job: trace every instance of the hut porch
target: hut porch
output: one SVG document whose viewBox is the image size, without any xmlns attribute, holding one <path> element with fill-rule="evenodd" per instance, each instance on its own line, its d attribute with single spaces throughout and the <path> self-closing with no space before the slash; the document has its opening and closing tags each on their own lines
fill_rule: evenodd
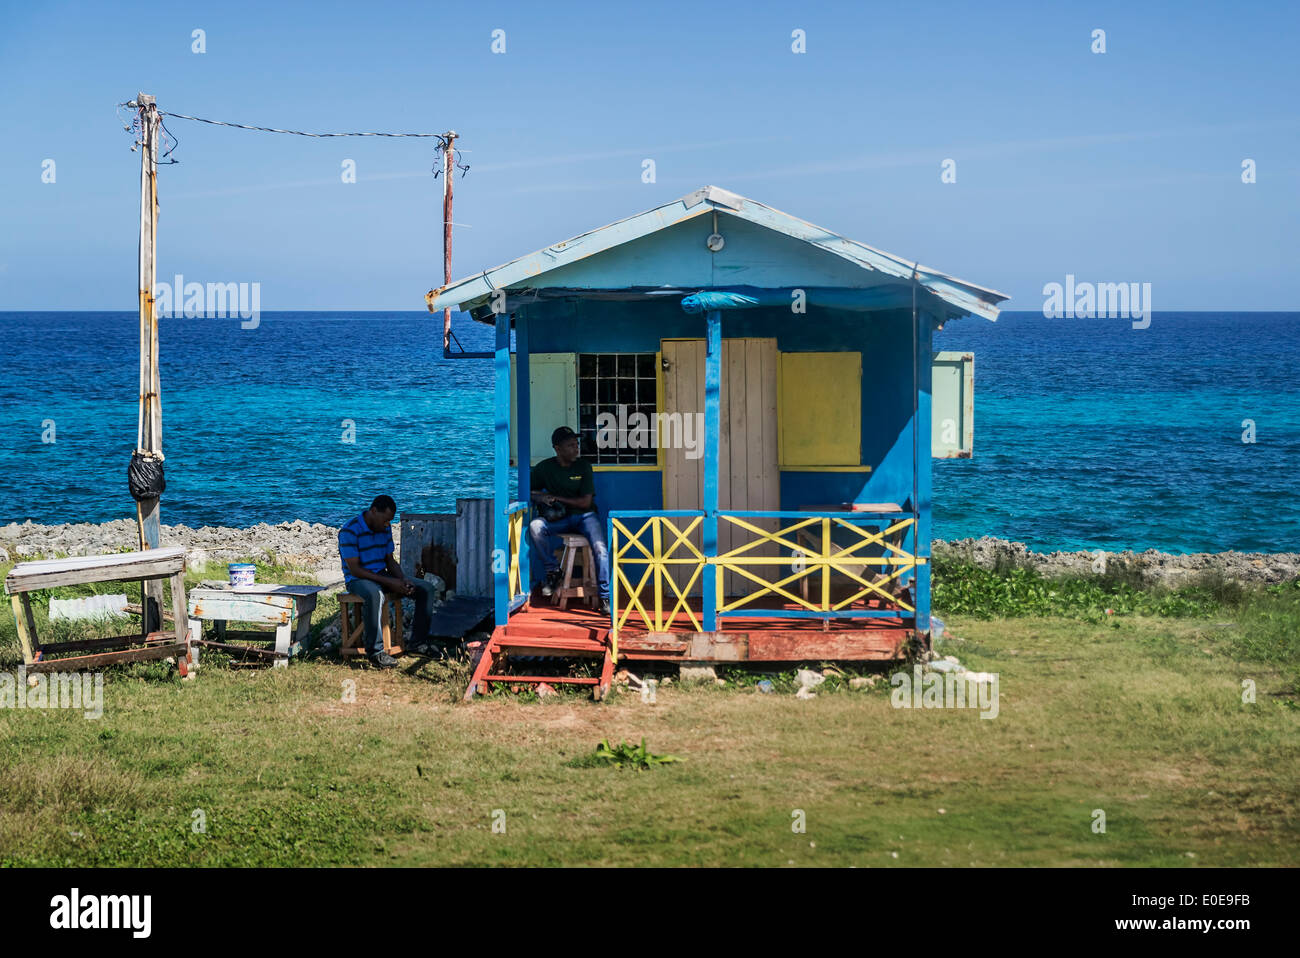
<svg viewBox="0 0 1300 958">
<path fill-rule="evenodd" d="M 612 683 L 617 645 L 617 664 L 654 662 L 765 663 L 775 664 L 817 660 L 854 662 L 898 660 L 915 634 L 910 621 L 879 598 L 863 604 L 857 610 L 883 613 L 883 617 L 819 619 L 791 617 L 798 604 L 770 599 L 756 600 L 749 616 L 719 617 L 717 632 L 697 632 L 684 615 L 669 623 L 660 631 L 652 631 L 654 623 L 632 620 L 615 634 L 609 618 L 582 606 L 559 609 L 538 593 L 511 615 L 507 623 L 496 627 L 487 648 L 482 649 L 466 694 L 468 700 L 495 682 L 525 684 L 538 681 L 591 685 L 599 698 Z M 512 674 L 500 671 L 501 655 L 600 659 L 600 676 L 585 678 L 528 675 L 522 670 Z M 702 614 L 702 600 L 690 597 L 689 606 L 697 618 Z"/>
</svg>

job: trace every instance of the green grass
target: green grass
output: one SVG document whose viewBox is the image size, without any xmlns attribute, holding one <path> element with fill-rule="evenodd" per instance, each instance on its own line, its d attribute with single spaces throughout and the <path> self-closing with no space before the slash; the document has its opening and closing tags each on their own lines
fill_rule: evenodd
<svg viewBox="0 0 1300 958">
<path fill-rule="evenodd" d="M 228 670 L 207 653 L 195 681 L 184 682 L 160 662 L 108 670 L 102 720 L 63 711 L 0 711 L 0 865 L 863 865 L 1179 865 L 1300 865 L 1300 688 L 1297 683 L 1300 586 L 1216 591 L 1212 582 L 1168 594 L 1121 582 L 1044 582 L 1008 569 L 988 575 L 963 567 L 936 568 L 936 603 L 952 635 L 936 647 L 971 668 L 1000 674 L 1000 715 L 990 722 L 974 711 L 894 709 L 888 683 L 851 691 L 852 668 L 831 674 L 812 701 L 795 700 L 793 671 L 771 673 L 775 693 L 759 693 L 754 670 L 722 669 L 723 685 L 660 685 L 654 706 L 625 691 L 601 705 L 568 693 L 542 699 L 503 691 L 469 706 L 458 702 L 468 678 L 465 665 L 416 661 L 390 674 L 316 657 L 279 670 Z M 599 741 L 641 743 L 683 761 L 639 773 L 593 756 Z M 17 663 L 12 619 L 0 616 L 0 671 Z M 1107 815 L 1104 835 L 1090 829 L 1097 808 Z M 1255 683 L 1256 701 L 1242 702 L 1244 680 Z M 333 613 L 323 603 L 314 619 L 319 630 Z"/>
</svg>

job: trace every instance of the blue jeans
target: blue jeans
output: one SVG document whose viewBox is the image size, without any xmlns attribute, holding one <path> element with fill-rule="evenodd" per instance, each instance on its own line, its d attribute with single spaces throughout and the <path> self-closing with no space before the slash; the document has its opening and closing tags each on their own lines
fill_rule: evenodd
<svg viewBox="0 0 1300 958">
<path fill-rule="evenodd" d="M 352 579 L 346 583 L 347 590 L 363 598 L 364 643 L 367 655 L 372 656 L 383 651 L 381 624 L 386 595 L 379 583 L 362 579 Z M 431 583 L 421 580 L 411 580 L 416 590 L 411 597 L 415 607 L 415 616 L 411 632 L 411 646 L 427 642 L 435 600 L 435 590 Z M 393 636 L 393 644 L 401 645 L 402 636 Z"/>
<path fill-rule="evenodd" d="M 590 542 L 595 563 L 600 596 L 606 600 L 610 599 L 610 559 L 602 523 L 597 512 L 592 511 L 581 514 L 572 514 L 556 522 L 551 522 L 539 517 L 530 522 L 527 534 L 532 556 L 532 568 L 545 575 L 559 570 L 558 562 L 554 554 L 560 545 L 555 537 L 565 533 L 580 533 Z"/>
</svg>

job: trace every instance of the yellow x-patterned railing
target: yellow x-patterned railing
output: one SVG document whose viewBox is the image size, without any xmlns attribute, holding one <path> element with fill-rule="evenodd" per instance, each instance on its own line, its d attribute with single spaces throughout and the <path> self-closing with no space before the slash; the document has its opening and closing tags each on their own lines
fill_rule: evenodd
<svg viewBox="0 0 1300 958">
<path fill-rule="evenodd" d="M 718 615 L 739 609 L 766 595 L 773 595 L 813 612 L 836 612 L 874 594 L 912 614 L 915 608 L 886 587 L 927 560 L 904 549 L 902 543 L 908 529 L 916 522 L 913 516 L 874 521 L 885 528 L 868 528 L 837 516 L 807 516 L 773 531 L 765 530 L 743 515 L 719 513 L 719 520 L 752 534 L 754 538 L 710 560 L 717 572 Z M 723 589 L 723 576 L 729 570 L 761 587 L 727 601 Z M 847 597 L 832 603 L 830 582 L 835 571 L 862 587 Z M 757 575 L 751 569 L 786 565 L 795 571 L 775 582 Z M 816 601 L 787 588 L 798 581 L 819 579 L 800 584 L 818 585 Z M 847 545 L 836 544 L 832 533 L 840 528 L 852 532 L 858 539 Z M 759 555 L 755 551 L 769 544 L 790 550 L 790 555 Z M 863 555 L 860 550 L 878 546 L 881 555 Z M 876 577 L 867 578 L 873 566 L 881 571 Z"/>
<path fill-rule="evenodd" d="M 618 633 L 635 613 L 648 632 L 668 632 L 680 616 L 684 616 L 694 631 L 702 631 L 700 617 L 690 606 L 688 597 L 703 573 L 707 559 L 689 539 L 703 521 L 703 516 L 696 514 L 664 514 L 638 518 L 631 523 L 641 522 L 634 532 L 620 517 L 611 517 L 612 596 L 615 613 L 612 635 L 616 643 Z M 628 567 L 644 566 L 635 585 L 627 573 Z M 643 591 L 648 585 L 653 599 L 648 602 L 642 600 Z"/>
<path fill-rule="evenodd" d="M 508 590 L 510 601 L 521 594 L 521 552 L 524 521 L 529 511 L 528 504 L 522 504 L 508 515 Z"/>
<path fill-rule="evenodd" d="M 915 541 L 916 516 L 897 513 L 850 513 L 842 516 L 784 512 L 717 512 L 717 532 L 730 531 L 726 541 L 748 540 L 723 551 L 698 547 L 691 538 L 706 530 L 704 512 L 618 512 L 610 516 L 613 616 L 611 636 L 616 656 L 618 633 L 630 623 L 651 632 L 666 632 L 678 625 L 688 631 L 704 632 L 704 621 L 722 614 L 835 617 L 887 617 L 901 613 L 916 614 L 915 606 L 900 594 L 901 579 L 929 561 L 905 545 L 910 536 Z M 793 606 L 771 613 L 752 604 L 764 596 L 776 597 Z M 855 602 L 875 597 L 886 601 L 882 609 L 850 609 Z M 743 595 L 726 596 L 727 573 L 733 573 L 732 589 L 741 580 L 749 587 Z M 714 588 L 703 588 L 701 611 L 691 608 L 690 592 L 706 582 Z M 847 581 L 850 593 L 842 598 L 831 595 L 834 575 L 838 593 Z M 758 574 L 764 569 L 780 570 L 775 580 Z M 713 566 L 714 581 L 704 580 L 706 566 Z M 779 524 L 775 531 L 762 525 Z"/>
</svg>

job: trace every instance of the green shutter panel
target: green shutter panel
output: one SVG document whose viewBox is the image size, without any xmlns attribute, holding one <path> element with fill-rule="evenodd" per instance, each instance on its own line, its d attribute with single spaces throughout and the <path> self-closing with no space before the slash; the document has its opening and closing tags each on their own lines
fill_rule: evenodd
<svg viewBox="0 0 1300 958">
<path fill-rule="evenodd" d="M 555 455 L 550 443 L 551 432 L 558 426 L 567 425 L 576 430 L 577 426 L 576 353 L 530 353 L 528 358 L 530 385 L 530 465 Z M 517 400 L 515 357 L 511 354 L 510 465 L 517 466 L 517 440 L 516 436 Z"/>
<path fill-rule="evenodd" d="M 935 352 L 932 362 L 932 458 L 970 458 L 973 453 L 973 417 L 974 361 L 973 353 L 953 352 Z"/>
</svg>

